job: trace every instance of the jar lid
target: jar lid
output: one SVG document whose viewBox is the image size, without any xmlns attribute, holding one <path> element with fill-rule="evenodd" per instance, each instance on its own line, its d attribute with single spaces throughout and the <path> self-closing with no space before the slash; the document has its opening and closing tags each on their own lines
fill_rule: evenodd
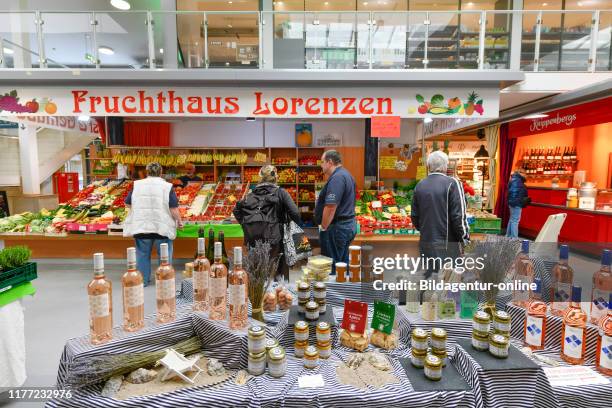
<svg viewBox="0 0 612 408">
<path fill-rule="evenodd" d="M 490 315 L 484 311 L 477 311 L 474 315 L 474 320 L 477 321 L 484 323 L 488 323 L 490 320 Z"/>
<path fill-rule="evenodd" d="M 308 282 L 300 282 L 297 287 L 298 289 L 298 290 L 302 291 L 309 290 L 310 288 L 310 286 Z"/>
<path fill-rule="evenodd" d="M 424 358 L 427 354 L 427 350 L 421 350 L 412 348 L 411 353 L 414 356 L 420 357 Z"/>
<path fill-rule="evenodd" d="M 328 322 L 319 322 L 317 325 L 317 330 L 320 331 L 325 331 L 330 330 L 330 326 Z"/>
<path fill-rule="evenodd" d="M 439 338 L 446 339 L 447 335 L 447 333 L 445 329 L 441 328 L 434 328 L 431 330 L 431 334 L 432 338 L 434 337 Z"/>
<path fill-rule="evenodd" d="M 323 282 L 316 282 L 314 285 L 314 289 L 317 290 L 325 290 L 326 288 L 326 284 Z"/>
<path fill-rule="evenodd" d="M 482 332 L 474 329 L 472 333 L 473 337 L 483 340 L 488 340 L 489 338 L 489 334 L 486 332 Z"/>
<path fill-rule="evenodd" d="M 510 316 L 507 312 L 503 311 L 496 311 L 495 314 L 495 320 L 501 321 L 503 322 L 510 321 L 511 317 Z"/>
<path fill-rule="evenodd" d="M 265 348 L 268 350 L 279 346 L 279 342 L 276 339 L 270 338 L 266 340 L 265 344 Z"/>
<path fill-rule="evenodd" d="M 304 321 L 297 321 L 294 326 L 296 330 L 301 331 L 307 330 L 308 328 L 308 324 Z"/>
<path fill-rule="evenodd" d="M 256 360 L 265 359 L 266 357 L 266 351 L 261 351 L 263 352 L 255 353 L 249 353 L 248 358 L 252 360 Z"/>
<path fill-rule="evenodd" d="M 500 334 L 493 334 L 490 338 L 491 343 L 502 346 L 504 346 L 508 345 L 508 339 L 504 336 Z"/>
<path fill-rule="evenodd" d="M 304 348 L 308 346 L 308 340 L 301 341 L 297 341 L 296 339 L 295 343 L 295 347 L 298 348 Z"/>
<path fill-rule="evenodd" d="M 248 330 L 248 335 L 255 338 L 261 337 L 265 336 L 265 331 L 263 327 L 261 326 L 251 326 Z"/>
<path fill-rule="evenodd" d="M 330 348 L 331 346 L 331 341 L 317 341 L 317 348 Z"/>
<path fill-rule="evenodd" d="M 441 357 L 441 356 L 446 357 L 447 355 L 447 351 L 446 349 L 442 349 L 432 348 L 431 351 L 432 354 Z"/>
<path fill-rule="evenodd" d="M 412 332 L 412 337 L 416 339 L 420 339 L 424 340 L 427 339 L 427 331 L 426 331 L 423 329 L 419 328 L 415 328 Z"/>
<path fill-rule="evenodd" d="M 342 262 L 337 262 L 335 265 L 337 266 L 335 267 L 346 268 L 347 264 L 348 263 Z"/>
<path fill-rule="evenodd" d="M 269 350 L 268 355 L 270 359 L 270 360 L 274 360 L 276 361 L 285 359 L 286 355 L 285 351 L 282 347 L 278 346 Z"/>
<path fill-rule="evenodd" d="M 304 355 L 310 357 L 318 357 L 318 349 L 314 346 L 308 346 L 305 350 Z"/>
<path fill-rule="evenodd" d="M 429 354 L 425 359 L 425 365 L 426 365 L 431 368 L 437 368 L 442 366 L 442 362 L 440 358 L 432 354 Z"/>
<path fill-rule="evenodd" d="M 310 301 L 306 303 L 305 306 L 307 310 L 311 310 L 313 311 L 318 310 L 318 306 L 319 307 L 318 303 L 313 301 Z"/>
<path fill-rule="evenodd" d="M 314 301 L 319 304 L 324 304 L 326 303 L 326 299 L 325 297 L 321 298 L 316 297 L 315 296 Z"/>
</svg>

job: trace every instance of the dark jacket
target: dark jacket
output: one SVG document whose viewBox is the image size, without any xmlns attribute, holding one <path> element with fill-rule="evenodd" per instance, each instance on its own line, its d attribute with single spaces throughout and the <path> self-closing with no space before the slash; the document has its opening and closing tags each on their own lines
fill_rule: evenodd
<svg viewBox="0 0 612 408">
<path fill-rule="evenodd" d="M 411 220 L 414 226 L 420 233 L 420 244 L 439 244 L 445 246 L 450 242 L 464 244 L 469 240 L 469 228 L 466 216 L 466 203 L 463 189 L 460 181 L 440 173 L 431 173 L 428 177 L 420 181 L 415 188 L 412 204 Z"/>
<path fill-rule="evenodd" d="M 510 181 L 508 185 L 508 205 L 511 207 L 524 207 L 524 200 L 528 195 L 527 189 L 525 185 L 526 179 L 517 172 L 514 172 L 511 177 Z"/>
</svg>

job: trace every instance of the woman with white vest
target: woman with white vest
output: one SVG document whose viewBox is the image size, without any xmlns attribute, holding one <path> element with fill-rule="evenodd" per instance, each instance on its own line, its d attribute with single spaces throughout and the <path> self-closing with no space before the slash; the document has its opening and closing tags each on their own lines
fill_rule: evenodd
<svg viewBox="0 0 612 408">
<path fill-rule="evenodd" d="M 169 251 L 169 261 L 172 262 L 172 241 L 176 236 L 176 229 L 182 227 L 178 206 L 178 199 L 171 184 L 161 178 L 162 168 L 159 163 L 153 162 L 146 166 L 147 177 L 142 180 L 137 180 L 126 198 L 125 203 L 130 209 L 129 213 L 124 222 L 124 228 L 123 235 L 127 237 L 132 236 L 135 240 L 137 259 L 137 266 L 144 279 L 144 286 L 148 286 L 151 273 L 151 256 L 154 245 L 159 256 L 161 243 L 167 243 Z"/>
</svg>

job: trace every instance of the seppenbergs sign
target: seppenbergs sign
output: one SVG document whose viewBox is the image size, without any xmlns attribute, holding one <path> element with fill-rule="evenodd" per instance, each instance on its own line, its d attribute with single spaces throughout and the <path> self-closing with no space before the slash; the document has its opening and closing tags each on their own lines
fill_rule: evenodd
<svg viewBox="0 0 612 408">
<path fill-rule="evenodd" d="M 381 116 L 387 115 L 408 118 L 441 117 L 452 118 L 497 118 L 499 111 L 499 92 L 497 88 L 452 88 L 444 90 L 433 88 L 288 88 L 261 87 L 249 88 L 227 87 L 187 87 L 153 88 L 129 87 L 81 87 L 77 88 L 55 87 L 28 87 L 20 89 L 0 89 L 0 115 L 41 116 L 167 116 L 232 117 L 339 118 Z"/>
</svg>

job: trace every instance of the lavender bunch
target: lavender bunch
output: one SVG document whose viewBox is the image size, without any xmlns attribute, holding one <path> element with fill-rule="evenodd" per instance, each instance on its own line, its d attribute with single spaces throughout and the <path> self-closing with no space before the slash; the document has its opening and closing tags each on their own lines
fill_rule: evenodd
<svg viewBox="0 0 612 408">
<path fill-rule="evenodd" d="M 244 259 L 244 265 L 248 275 L 248 294 L 252 309 L 252 317 L 257 320 L 264 322 L 263 309 L 263 298 L 271 283 L 277 270 L 280 257 L 275 257 L 271 256 L 271 247 L 270 243 L 260 240 L 255 243 L 255 246 L 249 247 L 246 255 Z"/>
</svg>

